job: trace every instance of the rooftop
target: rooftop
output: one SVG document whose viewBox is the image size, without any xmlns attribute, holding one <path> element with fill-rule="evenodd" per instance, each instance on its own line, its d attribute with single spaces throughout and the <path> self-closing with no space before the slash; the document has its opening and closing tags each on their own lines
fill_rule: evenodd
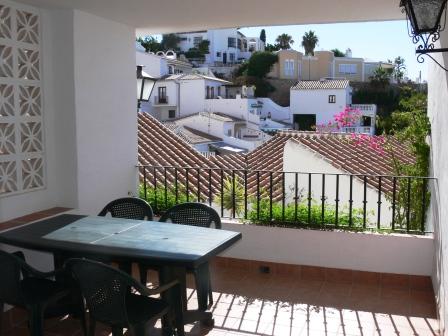
<svg viewBox="0 0 448 336">
<path fill-rule="evenodd" d="M 295 90 L 308 90 L 329 89 L 346 89 L 349 85 L 349 80 L 343 79 L 323 79 L 321 80 L 299 81 L 290 89 Z"/>
<path fill-rule="evenodd" d="M 392 154 L 401 162 L 412 162 L 413 156 L 407 147 L 391 136 L 388 140 L 388 145 L 392 150 L 382 154 L 365 145 L 356 145 L 348 134 L 321 134 L 313 132 L 281 131 L 265 143 L 253 151 L 246 154 L 236 154 L 222 155 L 206 158 L 200 154 L 184 140 L 152 117 L 147 114 L 139 113 L 139 165 L 207 168 L 218 168 L 228 170 L 248 169 L 252 172 L 258 170 L 266 172 L 260 174 L 260 188 L 267 188 L 270 183 L 270 177 L 268 171 L 277 172 L 273 174 L 273 181 L 274 185 L 282 182 L 283 158 L 284 147 L 287 141 L 291 140 L 299 142 L 312 152 L 317 154 L 337 168 L 348 173 L 353 174 L 394 175 L 392 159 Z M 248 173 L 248 193 L 255 193 L 257 189 L 256 173 Z M 219 190 L 220 177 L 218 171 L 212 171 L 212 190 Z M 385 192 L 390 192 L 392 188 L 392 182 L 384 178 L 382 187 Z M 190 174 L 190 179 L 192 191 L 196 187 L 197 181 L 194 175 Z M 277 198 L 281 196 L 281 189 L 274 189 L 274 197 Z M 167 181 L 172 185 L 174 178 L 170 173 Z M 375 181 L 368 180 L 370 184 L 375 185 Z M 208 191 L 208 185 L 204 184 L 204 189 Z"/>
<path fill-rule="evenodd" d="M 181 138 L 188 143 L 193 145 L 214 142 L 222 141 L 222 139 L 203 132 L 199 131 L 187 126 L 182 126 L 177 124 L 176 121 L 166 121 L 162 124 L 168 128 L 177 135 Z"/>
<path fill-rule="evenodd" d="M 172 80 L 208 80 L 220 82 L 224 84 L 231 84 L 231 82 L 215 77 L 207 76 L 199 74 L 175 74 L 173 75 L 168 75 L 162 78 L 162 80 L 167 80 L 165 81 Z"/>
</svg>

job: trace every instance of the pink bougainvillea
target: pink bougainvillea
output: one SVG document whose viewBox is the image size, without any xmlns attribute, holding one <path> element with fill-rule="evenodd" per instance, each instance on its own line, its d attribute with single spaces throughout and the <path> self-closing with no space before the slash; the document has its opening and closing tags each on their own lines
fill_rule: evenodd
<svg viewBox="0 0 448 336">
<path fill-rule="evenodd" d="M 344 110 L 338 113 L 333 116 L 333 120 L 329 121 L 327 124 L 323 124 L 317 125 L 317 130 L 321 132 L 340 132 L 341 128 L 346 127 L 352 127 L 358 123 L 362 115 L 360 110 L 347 106 Z"/>
<path fill-rule="evenodd" d="M 326 124 L 317 125 L 317 131 L 330 133 L 337 132 L 337 133 L 341 132 L 341 129 L 345 127 L 352 127 L 356 126 L 359 122 L 362 116 L 361 110 L 347 106 L 344 110 L 334 115 L 333 119 Z M 367 134 L 363 134 L 351 133 L 350 140 L 357 146 L 367 146 L 380 155 L 384 155 L 385 153 L 384 146 L 385 148 L 385 138 L 382 136 L 372 136 Z"/>
<path fill-rule="evenodd" d="M 381 155 L 385 155 L 384 145 L 385 147 L 385 138 L 382 136 L 373 136 L 366 134 L 358 134 L 352 133 L 351 135 L 351 139 L 356 146 L 367 146 L 376 152 Z"/>
</svg>

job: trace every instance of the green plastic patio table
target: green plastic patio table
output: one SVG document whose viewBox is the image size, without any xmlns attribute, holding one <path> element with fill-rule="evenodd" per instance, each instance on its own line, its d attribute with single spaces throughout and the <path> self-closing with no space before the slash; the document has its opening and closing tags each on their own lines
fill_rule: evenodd
<svg viewBox="0 0 448 336">
<path fill-rule="evenodd" d="M 64 214 L 36 222 L 0 233 L 0 243 L 36 250 L 54 253 L 56 265 L 60 264 L 65 256 L 89 257 L 126 263 L 135 262 L 143 262 L 158 266 L 160 279 L 163 283 L 177 279 L 183 286 L 183 299 L 185 310 L 187 306 L 186 289 L 186 269 L 197 268 L 241 239 L 241 233 L 230 231 L 204 228 L 179 224 L 113 218 Z M 197 310 L 186 310 L 184 314 L 185 324 L 197 321 L 202 321 L 208 324 L 212 323 L 212 313 L 203 309 Z M 173 300 L 169 293 L 166 300 Z"/>
</svg>

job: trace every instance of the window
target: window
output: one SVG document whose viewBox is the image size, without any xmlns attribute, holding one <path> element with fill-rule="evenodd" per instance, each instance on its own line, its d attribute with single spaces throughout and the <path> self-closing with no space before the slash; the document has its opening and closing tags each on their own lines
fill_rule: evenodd
<svg viewBox="0 0 448 336">
<path fill-rule="evenodd" d="M 176 110 L 169 110 L 168 113 L 168 118 L 173 119 L 171 118 L 175 118 L 176 114 Z"/>
<path fill-rule="evenodd" d="M 294 75 L 294 60 L 290 59 L 288 59 L 284 61 L 284 75 L 289 77 L 293 77 Z"/>
<path fill-rule="evenodd" d="M 243 47 L 243 43 L 241 39 L 238 39 L 238 49 L 241 51 Z"/>
<path fill-rule="evenodd" d="M 170 65 L 169 67 L 168 65 L 168 74 L 173 74 L 174 72 L 174 67 Z"/>
<path fill-rule="evenodd" d="M 232 130 L 230 129 L 228 129 L 227 134 L 228 136 L 232 136 Z"/>
<path fill-rule="evenodd" d="M 228 48 L 236 48 L 236 38 L 230 37 L 228 37 Z"/>
<path fill-rule="evenodd" d="M 220 85 L 217 89 L 217 96 L 221 96 L 221 87 Z"/>
<path fill-rule="evenodd" d="M 186 41 L 189 39 L 186 37 L 182 37 L 181 36 L 180 41 Z"/>
<path fill-rule="evenodd" d="M 336 95 L 329 95 L 328 98 L 328 103 L 336 103 Z"/>
<path fill-rule="evenodd" d="M 214 93 L 214 89 L 216 88 L 212 87 L 211 86 L 210 93 L 210 98 L 213 99 L 215 98 Z"/>
<path fill-rule="evenodd" d="M 220 58 L 221 56 L 221 52 L 217 52 L 216 54 L 217 55 L 215 56 Z"/>
<path fill-rule="evenodd" d="M 235 54 L 233 53 L 229 53 L 229 58 L 230 62 L 234 62 L 235 60 Z"/>
<path fill-rule="evenodd" d="M 357 74 L 357 64 L 339 64 L 339 73 L 344 74 Z"/>
<path fill-rule="evenodd" d="M 198 48 L 200 43 L 202 42 L 203 38 L 200 36 L 196 36 L 198 37 L 194 37 L 193 43 L 195 48 Z"/>
<path fill-rule="evenodd" d="M 167 103 L 166 88 L 167 87 L 159 87 L 158 90 L 158 102 L 161 103 Z"/>
</svg>

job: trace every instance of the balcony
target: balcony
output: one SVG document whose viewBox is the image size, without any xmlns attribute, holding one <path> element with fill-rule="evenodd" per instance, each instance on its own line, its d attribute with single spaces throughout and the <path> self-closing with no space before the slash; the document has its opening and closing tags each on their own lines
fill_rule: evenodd
<svg viewBox="0 0 448 336">
<path fill-rule="evenodd" d="M 170 105 L 170 101 L 168 96 L 155 96 L 154 99 L 154 106 L 166 105 Z"/>
<path fill-rule="evenodd" d="M 232 259 L 218 257 L 212 265 L 212 277 L 214 304 L 211 308 L 214 316 L 215 325 L 212 330 L 198 324 L 186 326 L 187 335 L 207 335 L 211 336 L 234 335 L 244 336 L 263 335 L 279 336 L 308 335 L 439 335 L 434 299 L 430 282 L 420 277 L 409 277 L 381 276 L 376 273 L 327 270 L 311 267 L 299 267 L 268 264 L 270 273 L 260 273 L 259 269 L 262 263 L 251 261 L 244 262 Z M 46 334 L 55 336 L 82 335 L 79 322 L 70 318 L 47 320 L 45 328 Z M 27 335 L 27 325 L 26 316 L 19 310 L 14 309 L 4 314 L 4 325 L 9 335 Z M 188 303 L 190 309 L 196 308 L 197 303 L 193 279 L 189 278 Z M 99 323 L 96 335 L 108 335 L 110 331 Z M 159 321 L 151 331 L 150 335 L 162 335 Z M 156 273 L 150 273 L 148 280 L 153 281 L 157 278 Z"/>
</svg>

